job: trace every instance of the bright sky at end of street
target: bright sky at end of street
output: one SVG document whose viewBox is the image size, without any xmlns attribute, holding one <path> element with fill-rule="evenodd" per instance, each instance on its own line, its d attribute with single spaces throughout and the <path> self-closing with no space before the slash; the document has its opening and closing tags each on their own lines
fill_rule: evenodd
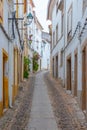
<svg viewBox="0 0 87 130">
<path fill-rule="evenodd" d="M 47 19 L 47 10 L 48 0 L 33 0 L 35 5 L 35 9 L 36 15 L 38 18 L 40 22 L 44 29 L 44 31 L 48 32 Z"/>
</svg>

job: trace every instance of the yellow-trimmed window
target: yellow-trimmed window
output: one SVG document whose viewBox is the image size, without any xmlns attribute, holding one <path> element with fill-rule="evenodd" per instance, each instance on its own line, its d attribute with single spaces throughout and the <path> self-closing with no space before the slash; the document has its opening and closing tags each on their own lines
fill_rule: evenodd
<svg viewBox="0 0 87 130">
<path fill-rule="evenodd" d="M 27 9 L 26 0 L 24 0 L 24 14 L 25 14 Z"/>
<path fill-rule="evenodd" d="M 16 18 L 18 18 L 18 0 L 16 0 L 16 4 L 17 2 L 16 7 Z"/>
<path fill-rule="evenodd" d="M 0 23 L 4 22 L 3 21 L 3 0 L 0 0 Z"/>
</svg>

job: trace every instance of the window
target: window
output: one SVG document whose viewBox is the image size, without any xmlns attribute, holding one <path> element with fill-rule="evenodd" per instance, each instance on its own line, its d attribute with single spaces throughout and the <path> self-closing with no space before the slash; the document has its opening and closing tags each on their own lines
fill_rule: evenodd
<svg viewBox="0 0 87 130">
<path fill-rule="evenodd" d="M 3 21 L 3 0 L 0 0 L 0 23 L 4 22 Z"/>
<path fill-rule="evenodd" d="M 85 10 L 87 6 L 87 0 L 83 0 L 83 15 L 85 11 Z"/>
<path fill-rule="evenodd" d="M 37 51 L 39 49 L 37 44 Z"/>
<path fill-rule="evenodd" d="M 63 34 L 64 24 L 64 14 L 62 12 L 61 17 L 61 34 Z"/>
<path fill-rule="evenodd" d="M 36 33 L 38 33 L 38 28 L 36 28 Z"/>
<path fill-rule="evenodd" d="M 63 48 L 60 53 L 60 65 L 62 68 L 63 64 Z"/>
<path fill-rule="evenodd" d="M 58 12 L 58 6 L 59 2 L 58 4 L 59 0 L 58 0 L 56 4 L 56 15 Z"/>
<path fill-rule="evenodd" d="M 68 34 L 72 29 L 72 8 L 71 8 L 68 13 Z"/>
<path fill-rule="evenodd" d="M 43 50 L 41 50 L 41 57 L 43 57 Z"/>
<path fill-rule="evenodd" d="M 55 32 L 53 32 L 53 48 L 55 44 Z"/>
<path fill-rule="evenodd" d="M 65 10 L 64 9 L 64 0 L 59 0 L 58 10 L 59 9 L 61 11 Z"/>
<path fill-rule="evenodd" d="M 58 41 L 58 24 L 56 27 L 56 45 Z"/>
<path fill-rule="evenodd" d="M 70 40 L 72 35 L 72 4 L 68 12 L 67 21 L 67 30 L 68 40 Z"/>
</svg>

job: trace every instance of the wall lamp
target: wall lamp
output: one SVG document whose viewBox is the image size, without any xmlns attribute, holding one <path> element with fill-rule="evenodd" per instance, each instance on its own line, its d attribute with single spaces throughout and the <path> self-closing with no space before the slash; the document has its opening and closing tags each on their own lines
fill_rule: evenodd
<svg viewBox="0 0 87 130">
<path fill-rule="evenodd" d="M 31 11 L 27 16 L 27 23 L 24 23 L 24 26 L 30 25 L 31 24 L 33 19 L 33 14 L 32 16 Z"/>
<path fill-rule="evenodd" d="M 27 16 L 27 23 L 24 24 L 24 26 L 30 25 L 32 23 L 33 17 L 31 13 L 30 12 Z M 15 17 L 16 11 L 12 12 L 12 18 L 8 18 L 8 20 L 24 20 L 24 18 L 17 18 Z"/>
</svg>

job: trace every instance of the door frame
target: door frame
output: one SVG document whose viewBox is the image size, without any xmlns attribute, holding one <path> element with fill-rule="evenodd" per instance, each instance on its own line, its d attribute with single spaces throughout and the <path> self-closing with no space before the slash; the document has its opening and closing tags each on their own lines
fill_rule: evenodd
<svg viewBox="0 0 87 130">
<path fill-rule="evenodd" d="M 67 79 L 67 90 L 73 91 L 72 90 L 72 63 L 71 54 L 68 55 L 66 61 L 67 59 L 66 65 L 67 63 L 66 68 L 66 73 L 67 77 L 66 75 Z M 68 68 L 68 64 L 70 61 L 70 66 L 69 67 L 71 68 Z M 68 72 L 69 70 L 69 74 Z M 69 78 L 70 78 L 70 79 L 69 80 Z"/>
<path fill-rule="evenodd" d="M 74 96 L 78 97 L 77 96 L 78 86 L 78 50 L 76 48 L 76 51 L 74 53 Z"/>
<path fill-rule="evenodd" d="M 9 98 L 8 93 L 9 95 L 8 82 L 8 76 L 5 76 L 4 73 L 4 61 L 6 63 L 8 60 L 8 54 L 4 48 L 2 50 L 2 71 L 3 69 L 2 76 L 2 87 L 3 85 L 2 90 L 2 99 L 3 105 L 3 109 L 8 108 L 8 102 Z M 5 98 L 4 96 L 5 94 Z M 5 89 L 5 90 L 4 91 L 4 89 Z"/>
</svg>

